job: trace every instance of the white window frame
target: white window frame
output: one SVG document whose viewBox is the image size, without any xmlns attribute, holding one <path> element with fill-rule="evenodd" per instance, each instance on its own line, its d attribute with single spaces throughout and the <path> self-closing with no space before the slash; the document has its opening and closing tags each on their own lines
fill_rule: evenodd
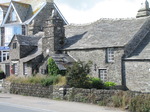
<svg viewBox="0 0 150 112">
<path fill-rule="evenodd" d="M 9 51 L 1 51 L 1 62 L 5 61 L 9 59 Z"/>
<path fill-rule="evenodd" d="M 115 61 L 114 58 L 115 60 L 114 48 L 107 48 L 107 62 L 114 62 Z"/>
<path fill-rule="evenodd" d="M 24 68 L 24 75 L 28 75 L 28 68 L 27 63 L 24 63 L 23 68 L 24 66 L 23 70 Z"/>
<path fill-rule="evenodd" d="M 107 69 L 99 69 L 99 78 L 104 82 L 108 81 L 107 80 Z"/>
<path fill-rule="evenodd" d="M 13 63 L 14 67 L 14 74 L 17 75 L 18 73 L 18 67 L 17 63 Z"/>
</svg>

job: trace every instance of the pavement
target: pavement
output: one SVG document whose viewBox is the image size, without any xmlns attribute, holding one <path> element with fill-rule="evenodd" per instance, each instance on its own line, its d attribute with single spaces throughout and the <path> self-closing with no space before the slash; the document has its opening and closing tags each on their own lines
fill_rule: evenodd
<svg viewBox="0 0 150 112">
<path fill-rule="evenodd" d="M 8 108 L 7 109 L 11 107 L 12 108 L 11 111 L 6 111 L 9 112 L 19 112 L 21 111 L 13 111 L 13 109 L 19 109 L 23 110 L 20 112 L 126 112 L 128 112 L 120 109 L 105 107 L 98 106 L 96 105 L 88 104 L 73 102 L 63 101 L 59 101 L 43 98 L 33 97 L 29 96 L 25 96 L 9 94 L 0 93 L 0 108 L 3 107 L 4 109 L 4 107 Z M 5 107 L 7 106 L 9 107 Z M 4 110 L 3 112 L 5 112 Z"/>
</svg>

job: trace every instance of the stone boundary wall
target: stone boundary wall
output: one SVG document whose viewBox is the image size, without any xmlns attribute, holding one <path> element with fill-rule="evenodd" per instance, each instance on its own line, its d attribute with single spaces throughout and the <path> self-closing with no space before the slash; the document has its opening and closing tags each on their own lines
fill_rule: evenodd
<svg viewBox="0 0 150 112">
<path fill-rule="evenodd" d="M 104 90 L 90 89 L 74 88 L 67 88 L 66 91 L 66 96 L 65 94 L 64 99 L 71 101 L 79 102 L 90 103 L 98 103 L 99 101 L 103 101 L 104 99 L 108 99 L 110 98 L 115 94 L 119 93 L 121 90 Z"/>
<path fill-rule="evenodd" d="M 36 84 L 22 84 L 12 83 L 10 86 L 10 93 L 12 94 L 16 94 L 29 96 L 42 97 L 54 99 L 57 99 L 66 100 L 79 102 L 92 103 L 97 103 L 97 102 L 106 98 L 110 98 L 113 95 L 121 91 L 122 90 L 104 90 L 90 89 L 74 88 L 67 88 L 59 86 L 54 86 L 44 87 L 40 85 Z"/>
<path fill-rule="evenodd" d="M 54 86 L 44 87 L 39 84 L 22 84 L 12 83 L 10 86 L 10 93 L 12 94 L 16 94 L 29 96 L 42 97 L 48 98 L 52 98 L 53 94 L 53 87 Z"/>
<path fill-rule="evenodd" d="M 119 94 L 125 91 L 119 90 L 103 90 L 91 89 L 73 88 L 68 88 L 60 86 L 54 86 L 44 87 L 40 85 L 36 84 L 21 84 L 13 83 L 10 85 L 10 89 L 9 89 L 11 94 L 16 94 L 29 96 L 40 97 L 48 98 L 52 99 L 65 100 L 78 102 L 91 103 L 98 104 L 100 102 L 107 100 L 109 101 L 113 95 L 115 95 Z M 132 96 L 140 95 L 141 94 L 145 94 L 145 93 L 137 92 L 127 91 L 127 95 Z M 147 94 L 150 94 L 150 93 L 146 93 Z"/>
</svg>

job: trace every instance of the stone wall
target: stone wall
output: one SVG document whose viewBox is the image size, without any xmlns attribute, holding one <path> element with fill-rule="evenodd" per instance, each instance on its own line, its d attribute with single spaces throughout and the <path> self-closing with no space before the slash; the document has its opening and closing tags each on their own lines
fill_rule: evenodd
<svg viewBox="0 0 150 112">
<path fill-rule="evenodd" d="M 20 47 L 18 42 L 15 40 L 17 40 L 16 36 L 15 36 L 11 44 L 10 45 L 11 50 L 10 51 L 10 58 L 8 59 L 12 60 L 13 58 L 13 60 L 18 59 L 20 58 L 20 54 L 19 50 L 20 52 Z M 16 48 L 14 50 L 13 47 L 13 43 L 16 43 Z"/>
<path fill-rule="evenodd" d="M 70 88 L 59 86 L 54 86 L 44 87 L 40 85 L 36 84 L 37 85 L 25 84 L 18 84 L 15 83 L 11 84 L 7 84 L 8 87 L 4 87 L 7 88 L 7 93 L 9 90 L 11 94 L 27 95 L 28 96 L 41 97 L 53 99 L 58 100 L 64 100 L 78 102 L 91 103 L 95 104 L 108 103 L 108 105 L 114 103 L 113 100 L 114 97 L 117 97 L 117 99 L 125 97 L 128 98 L 132 98 L 138 95 L 150 94 L 150 93 L 133 92 L 131 91 L 113 90 L 104 90 L 90 89 L 74 88 Z"/>
<path fill-rule="evenodd" d="M 102 49 L 83 50 L 76 50 L 68 51 L 66 52 L 76 60 L 79 60 L 87 62 L 88 61 L 92 61 L 93 64 L 91 70 L 91 75 L 95 77 L 98 77 L 99 75 L 99 69 L 106 69 L 107 71 L 107 81 L 109 81 L 117 83 L 118 85 L 122 85 L 122 74 L 121 76 L 122 72 L 121 73 L 122 64 L 121 60 L 123 53 L 124 55 L 124 51 L 123 48 L 114 48 L 115 60 L 113 63 L 108 63 L 106 60 L 106 48 L 104 48 Z"/>
<path fill-rule="evenodd" d="M 53 86 L 45 87 L 42 86 L 37 84 L 36 85 L 26 84 L 20 84 L 12 83 L 10 86 L 10 93 L 15 94 L 23 95 L 32 96 L 39 97 L 52 98 L 53 90 Z"/>
<path fill-rule="evenodd" d="M 72 101 L 79 102 L 92 103 L 96 103 L 96 104 L 103 100 L 111 98 L 114 94 L 116 94 L 122 90 L 104 90 L 90 89 L 74 88 L 69 88 L 67 89 L 66 90 L 66 94 L 64 98 L 67 100 Z"/>
<path fill-rule="evenodd" d="M 136 91 L 146 92 L 150 92 L 150 62 L 148 61 L 126 61 L 125 64 L 125 71 L 126 85 L 129 90 Z"/>
<path fill-rule="evenodd" d="M 121 91 L 122 90 L 104 90 L 90 89 L 74 88 L 66 88 L 59 86 L 54 86 L 44 87 L 40 85 L 23 84 L 19 84 L 13 83 L 10 85 L 10 89 L 9 89 L 11 94 L 27 95 L 28 96 L 42 97 L 54 99 L 57 99 L 66 100 L 79 102 L 92 103 L 98 103 L 98 102 L 107 98 L 107 99 L 114 95 L 115 94 Z"/>
</svg>

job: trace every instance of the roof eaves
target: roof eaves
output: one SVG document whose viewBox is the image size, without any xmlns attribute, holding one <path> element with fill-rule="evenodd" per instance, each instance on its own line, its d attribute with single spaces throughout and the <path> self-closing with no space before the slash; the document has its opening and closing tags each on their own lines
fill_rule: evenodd
<svg viewBox="0 0 150 112">
<path fill-rule="evenodd" d="M 89 47 L 75 48 L 69 48 L 59 49 L 63 51 L 76 50 L 89 50 L 100 49 L 113 48 L 124 48 L 126 46 L 109 46 L 107 47 Z"/>
</svg>

